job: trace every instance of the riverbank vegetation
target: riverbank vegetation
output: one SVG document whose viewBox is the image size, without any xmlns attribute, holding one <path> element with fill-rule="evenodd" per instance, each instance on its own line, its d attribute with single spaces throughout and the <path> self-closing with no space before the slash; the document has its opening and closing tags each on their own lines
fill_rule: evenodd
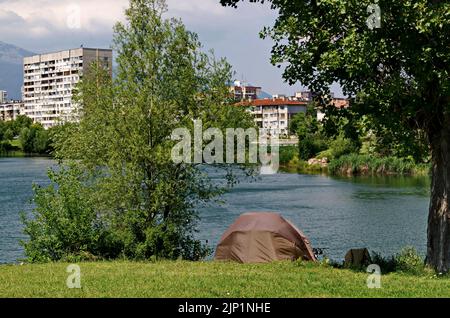
<svg viewBox="0 0 450 318">
<path fill-rule="evenodd" d="M 81 289 L 69 289 L 66 284 L 68 274 L 66 270 L 69 263 L 27 264 L 23 265 L 0 265 L 0 297 L 64 297 L 68 298 L 91 297 L 144 297 L 148 298 L 167 297 L 231 298 L 258 297 L 276 298 L 315 297 L 450 297 L 449 280 L 447 276 L 438 276 L 431 272 L 418 275 L 409 273 L 398 272 L 381 275 L 381 288 L 370 289 L 367 285 L 367 280 L 370 274 L 366 272 L 346 269 L 337 269 L 324 263 L 298 262 L 280 262 L 268 264 L 247 264 L 212 262 L 166 261 L 143 262 L 114 261 L 116 262 L 79 262 L 81 273 Z"/>
<path fill-rule="evenodd" d="M 334 175 L 417 175 L 429 175 L 430 171 L 430 165 L 423 163 L 415 163 L 413 160 L 409 159 L 394 157 L 376 157 L 368 155 L 352 154 L 339 157 L 330 161 L 328 168 L 329 172 Z"/>
<path fill-rule="evenodd" d="M 15 156 L 48 155 L 52 152 L 51 138 L 52 134 L 55 129 L 46 130 L 39 124 L 33 124 L 32 120 L 25 116 L 18 116 L 16 120 L 5 122 L 0 120 L 0 156 Z"/>
<path fill-rule="evenodd" d="M 280 163 L 288 169 L 304 173 L 328 173 L 334 175 L 429 175 L 431 167 L 428 150 L 424 136 L 420 134 L 410 134 L 406 135 L 415 146 L 406 145 L 387 132 L 377 135 L 370 129 L 371 124 L 367 119 L 356 121 L 345 120 L 332 117 L 318 122 L 315 103 L 311 103 L 308 107 L 306 113 L 300 113 L 293 117 L 290 127 L 291 133 L 299 136 L 299 144 L 296 150 L 294 146 L 280 147 Z M 320 165 L 321 161 L 329 163 Z"/>
</svg>

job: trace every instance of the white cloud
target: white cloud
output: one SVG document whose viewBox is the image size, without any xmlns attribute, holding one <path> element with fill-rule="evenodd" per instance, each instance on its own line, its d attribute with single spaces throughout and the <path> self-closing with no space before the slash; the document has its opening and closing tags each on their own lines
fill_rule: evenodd
<svg viewBox="0 0 450 318">
<path fill-rule="evenodd" d="M 68 21 L 74 13 L 70 8 L 78 7 L 79 11 L 82 31 L 96 32 L 95 26 L 100 31 L 101 28 L 111 28 L 115 21 L 121 18 L 124 9 L 127 4 L 127 0 L 115 0 L 112 6 L 111 1 L 105 0 L 98 0 L 94 1 L 90 0 L 63 1 L 53 0 L 17 0 L 15 1 L 5 1 L 0 4 L 0 12 L 8 10 L 21 18 L 24 29 L 18 29 L 16 33 L 25 34 L 29 31 L 27 28 L 35 28 L 39 30 L 46 28 L 50 31 L 63 31 L 68 28 Z M 1 22 L 0 27 L 0 35 L 3 27 Z M 46 32 L 40 32 L 43 37 Z M 2 20 L 0 14 L 0 21 Z"/>
</svg>

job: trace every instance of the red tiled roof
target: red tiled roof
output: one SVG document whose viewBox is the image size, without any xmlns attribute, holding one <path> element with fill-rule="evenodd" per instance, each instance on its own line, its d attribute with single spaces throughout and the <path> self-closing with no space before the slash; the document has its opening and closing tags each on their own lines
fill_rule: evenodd
<svg viewBox="0 0 450 318">
<path fill-rule="evenodd" d="M 248 101 L 244 101 L 237 104 L 239 106 L 288 106 L 286 105 L 295 106 L 306 106 L 308 102 L 302 101 L 296 101 L 284 99 L 255 99 L 257 100 Z"/>
<path fill-rule="evenodd" d="M 349 101 L 347 99 L 341 98 L 334 98 L 332 102 L 333 105 L 338 108 L 345 108 L 349 106 Z"/>
</svg>

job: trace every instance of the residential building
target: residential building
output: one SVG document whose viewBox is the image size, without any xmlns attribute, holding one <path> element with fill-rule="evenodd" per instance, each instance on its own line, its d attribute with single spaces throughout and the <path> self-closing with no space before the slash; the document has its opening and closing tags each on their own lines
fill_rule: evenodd
<svg viewBox="0 0 450 318">
<path fill-rule="evenodd" d="M 24 114 L 24 106 L 23 102 L 19 101 L 8 101 L 10 102 L 0 103 L 0 121 L 9 121 L 17 119 L 18 116 Z"/>
<path fill-rule="evenodd" d="M 255 122 L 264 135 L 270 135 L 289 136 L 289 124 L 292 118 L 297 114 L 301 112 L 306 112 L 307 102 L 301 101 L 297 101 L 284 98 L 273 98 L 271 99 L 260 99 L 239 103 L 238 105 L 246 107 L 248 110 L 254 117 Z"/>
<path fill-rule="evenodd" d="M 7 102 L 7 92 L 2 90 L 0 90 L 0 104 L 3 104 Z"/>
<path fill-rule="evenodd" d="M 35 122 L 41 123 L 45 128 L 49 128 L 63 122 L 71 122 L 79 120 L 79 110 L 73 99 L 73 95 L 75 87 L 82 77 L 88 70 L 91 64 L 96 61 L 102 64 L 109 69 L 112 76 L 112 50 L 106 49 L 100 49 L 84 48 L 80 48 L 33 56 L 24 58 L 24 83 L 23 90 L 24 114 L 29 117 Z"/>
<path fill-rule="evenodd" d="M 350 105 L 349 100 L 345 98 L 333 98 L 331 104 L 332 105 L 340 109 L 343 108 L 348 108 Z M 317 108 L 317 119 L 318 121 L 322 121 L 325 117 L 325 113 L 322 108 Z"/>
<path fill-rule="evenodd" d="M 313 100 L 314 94 L 310 91 L 303 91 L 299 92 L 296 92 L 294 98 L 296 100 L 304 101 L 308 101 L 309 102 Z"/>
<path fill-rule="evenodd" d="M 259 87 L 248 85 L 240 81 L 235 81 L 233 85 L 230 88 L 230 90 L 233 95 L 235 100 L 238 101 L 243 101 L 256 100 L 260 94 L 261 92 L 261 87 Z"/>
</svg>

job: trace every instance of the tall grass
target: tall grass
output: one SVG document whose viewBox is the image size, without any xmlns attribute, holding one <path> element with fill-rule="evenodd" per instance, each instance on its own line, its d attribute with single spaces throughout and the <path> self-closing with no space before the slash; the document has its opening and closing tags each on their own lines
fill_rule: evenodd
<svg viewBox="0 0 450 318">
<path fill-rule="evenodd" d="M 350 154 L 331 161 L 328 167 L 330 173 L 336 175 L 427 175 L 430 171 L 430 166 L 426 164 L 417 164 L 410 160 L 394 157 L 377 157 L 366 155 Z"/>
</svg>

